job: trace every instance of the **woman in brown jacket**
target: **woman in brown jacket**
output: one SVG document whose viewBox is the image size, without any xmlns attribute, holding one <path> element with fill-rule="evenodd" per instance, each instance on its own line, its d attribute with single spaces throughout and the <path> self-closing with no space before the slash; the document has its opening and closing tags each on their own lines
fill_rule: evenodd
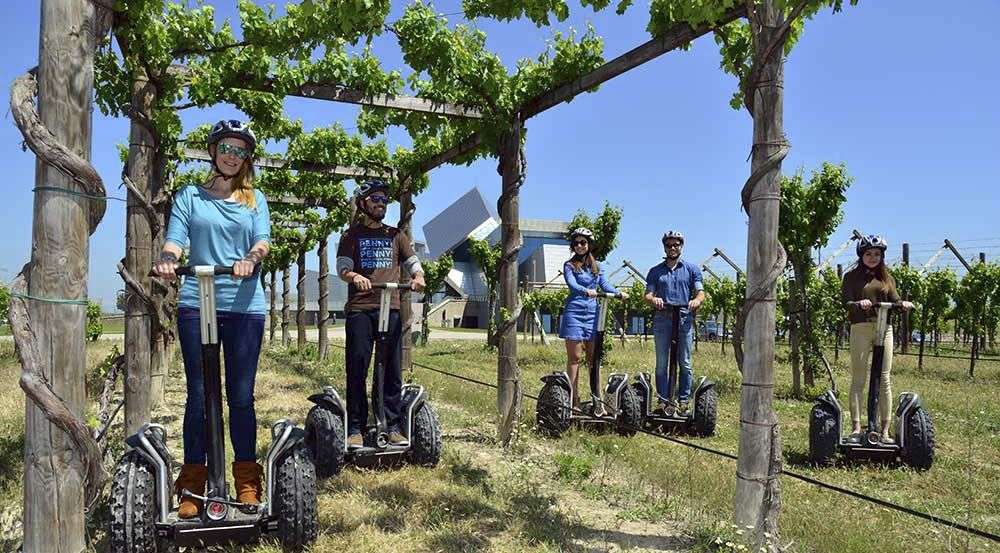
<svg viewBox="0 0 1000 553">
<path fill-rule="evenodd" d="M 859 260 L 855 268 L 844 275 L 842 285 L 842 297 L 845 302 L 854 301 L 859 303 L 848 307 L 850 324 L 850 342 L 852 377 L 849 399 L 849 405 L 852 423 L 852 433 L 848 440 L 855 442 L 860 441 L 861 431 L 861 400 L 870 369 L 873 347 L 880 337 L 875 336 L 875 322 L 877 314 L 874 304 L 881 302 L 897 302 L 904 310 L 912 309 L 913 303 L 901 300 L 893 278 L 885 264 L 884 257 L 888 243 L 879 235 L 868 235 L 860 239 L 856 248 Z M 893 353 L 893 334 L 890 324 L 883 338 L 884 352 L 880 390 L 879 413 L 881 442 L 892 443 L 889 430 L 892 399 L 891 394 L 891 372 Z"/>
</svg>

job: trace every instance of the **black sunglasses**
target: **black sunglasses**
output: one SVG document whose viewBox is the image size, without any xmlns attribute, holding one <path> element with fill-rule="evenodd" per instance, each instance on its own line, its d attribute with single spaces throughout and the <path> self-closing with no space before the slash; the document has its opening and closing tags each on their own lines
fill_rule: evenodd
<svg viewBox="0 0 1000 553">
<path fill-rule="evenodd" d="M 374 203 L 380 203 L 386 206 L 389 202 L 389 198 L 386 196 L 378 195 L 368 196 L 368 200 Z"/>
<path fill-rule="evenodd" d="M 573 242 L 573 246 L 586 245 L 589 243 L 585 240 L 577 240 Z"/>
</svg>

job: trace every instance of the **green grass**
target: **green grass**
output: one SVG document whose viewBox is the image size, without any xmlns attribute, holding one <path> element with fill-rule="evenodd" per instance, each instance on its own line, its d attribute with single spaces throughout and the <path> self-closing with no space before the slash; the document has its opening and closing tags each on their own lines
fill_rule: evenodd
<svg viewBox="0 0 1000 553">
<path fill-rule="evenodd" d="M 738 529 L 731 527 L 735 466 L 732 461 L 648 436 L 623 437 L 572 430 L 560 440 L 544 439 L 533 431 L 534 403 L 526 397 L 515 446 L 503 451 L 493 442 L 496 391 L 418 368 L 409 377 L 427 387 L 445 433 L 445 455 L 437 468 L 404 467 L 393 471 L 348 471 L 324 483 L 320 495 L 321 537 L 310 551 L 496 551 L 606 551 L 611 543 L 621 549 L 737 551 Z M 932 470 L 920 474 L 904 467 L 846 464 L 824 469 L 806 465 L 809 402 L 791 398 L 787 364 L 779 358 L 775 406 L 780 420 L 787 469 L 1000 534 L 1000 403 L 996 399 L 1000 368 L 983 363 L 974 382 L 966 376 L 967 362 L 929 359 L 923 372 L 917 371 L 915 357 L 897 357 L 894 365 L 893 394 L 909 389 L 922 395 L 937 427 L 937 459 Z M 784 477 L 782 481 L 781 544 L 792 544 L 788 551 L 821 552 L 890 552 L 989 551 L 992 543 Z M 327 362 L 316 362 L 313 344 L 301 352 L 276 348 L 264 353 L 257 383 L 258 451 L 266 451 L 270 423 L 288 416 L 302 423 L 309 406 L 305 396 L 330 382 L 343 389 L 343 350 L 334 347 Z M 12 550 L 20 541 L 24 397 L 17 385 L 18 368 L 11 344 L 0 342 L 0 506 L 0 550 Z M 739 376 L 731 357 L 719 355 L 719 344 L 701 344 L 695 358 L 695 372 L 715 378 L 721 396 L 717 435 L 697 442 L 729 453 L 737 453 Z M 489 382 L 496 379 L 496 355 L 470 342 L 434 342 L 414 352 L 419 362 Z M 518 355 L 526 392 L 538 393 L 541 375 L 561 368 L 565 361 L 561 343 L 547 347 L 520 342 Z M 179 427 L 183 410 L 184 380 L 176 368 L 168 381 L 167 402 L 155 416 L 171 430 L 171 447 L 180 454 Z M 605 372 L 651 370 L 653 344 L 616 344 L 605 364 Z M 93 366 L 108 353 L 111 343 L 89 344 L 87 366 Z M 835 370 L 841 390 L 849 385 L 843 354 Z M 277 553 L 273 544 L 233 551 Z M 104 545 L 100 527 L 94 529 L 96 551 Z M 121 439 L 121 428 L 115 428 L 112 440 Z"/>
<path fill-rule="evenodd" d="M 896 356 L 893 383 L 894 395 L 908 389 L 921 394 L 937 428 L 937 459 L 932 469 L 922 474 L 903 467 L 848 464 L 826 469 L 812 467 L 804 463 L 808 452 L 808 415 L 813 402 L 791 398 L 789 369 L 783 361 L 778 365 L 775 408 L 780 420 L 787 469 L 1000 534 L 1000 408 L 995 391 L 1000 380 L 1000 367 L 982 365 L 974 382 L 966 377 L 967 362 L 927 359 L 924 372 L 916 371 L 916 358 Z M 781 524 L 783 541 L 794 541 L 802 551 L 987 551 L 989 543 L 911 517 L 826 491 L 787 477 L 782 480 L 783 502 Z M 696 526 L 730 519 L 734 492 L 734 462 L 646 436 L 623 438 L 575 432 L 556 443 L 562 452 L 587 451 L 599 446 L 616 454 L 620 461 L 619 471 L 628 473 L 643 486 L 653 486 L 658 501 L 680 496 L 679 509 L 671 514 Z M 739 376 L 732 358 L 720 356 L 718 344 L 701 344 L 695 359 L 695 374 L 707 374 L 719 383 L 720 400 L 717 436 L 697 442 L 733 454 L 737 453 Z M 495 379 L 495 358 L 480 348 L 453 344 L 441 344 L 417 352 L 419 361 L 488 381 Z M 471 389 L 468 384 L 444 382 L 445 377 L 417 369 L 420 380 L 445 401 L 463 402 L 489 413 L 494 409 L 494 391 Z M 564 364 L 564 355 L 556 345 L 548 348 L 521 343 L 518 354 L 527 392 L 537 392 L 541 385 L 536 378 Z M 616 345 L 605 364 L 606 372 L 649 370 L 654 362 L 651 344 Z M 836 378 L 842 391 L 850 384 L 844 354 L 836 365 Z M 523 420 L 532 421 L 534 404 L 526 399 Z"/>
</svg>

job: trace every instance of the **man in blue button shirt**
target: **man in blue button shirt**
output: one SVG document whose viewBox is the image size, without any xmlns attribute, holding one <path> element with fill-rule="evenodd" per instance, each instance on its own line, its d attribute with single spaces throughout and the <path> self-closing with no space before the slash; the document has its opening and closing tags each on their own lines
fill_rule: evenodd
<svg viewBox="0 0 1000 553">
<path fill-rule="evenodd" d="M 675 408 L 679 414 L 686 414 L 692 382 L 691 354 L 693 341 L 693 315 L 705 298 L 702 274 L 697 266 L 680 259 L 685 237 L 679 232 L 669 231 L 661 237 L 666 256 L 664 261 L 650 269 L 647 275 L 645 299 L 654 309 L 653 327 L 656 350 L 656 387 L 659 398 L 659 410 L 672 411 L 674 406 L 668 392 L 673 383 L 669 382 L 668 369 L 673 321 L 671 306 L 681 306 L 678 341 L 679 388 L 677 396 L 679 404 Z"/>
</svg>

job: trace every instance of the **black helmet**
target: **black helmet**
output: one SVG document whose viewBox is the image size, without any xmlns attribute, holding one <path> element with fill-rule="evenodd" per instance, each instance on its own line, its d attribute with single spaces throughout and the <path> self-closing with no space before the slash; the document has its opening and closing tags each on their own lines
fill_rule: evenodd
<svg viewBox="0 0 1000 553">
<path fill-rule="evenodd" d="M 856 249 L 857 256 L 862 258 L 866 250 L 873 249 L 879 249 L 884 255 L 888 245 L 886 240 L 881 235 L 869 235 L 859 238 Z"/>
<path fill-rule="evenodd" d="M 355 195 L 357 201 L 363 200 L 372 194 L 378 191 L 385 192 L 388 196 L 390 189 L 388 183 L 381 179 L 369 179 L 362 182 L 356 190 Z"/>
<path fill-rule="evenodd" d="M 376 192 L 384 192 L 388 197 L 390 190 L 388 183 L 381 179 L 369 179 L 362 182 L 355 191 L 355 204 L 357 209 L 372 219 L 380 221 L 384 217 L 378 217 L 372 213 L 366 208 L 364 200 Z"/>
<path fill-rule="evenodd" d="M 209 146 L 216 144 L 221 140 L 228 137 L 239 138 L 247 143 L 247 147 L 251 153 L 255 151 L 257 140 L 248 123 L 244 123 L 239 120 L 232 119 L 230 120 L 221 120 L 214 125 L 208 135 L 207 142 Z"/>
<path fill-rule="evenodd" d="M 661 241 L 664 245 L 668 239 L 674 239 L 679 240 L 682 245 L 686 242 L 682 233 L 678 231 L 668 230 L 662 237 Z"/>
</svg>

